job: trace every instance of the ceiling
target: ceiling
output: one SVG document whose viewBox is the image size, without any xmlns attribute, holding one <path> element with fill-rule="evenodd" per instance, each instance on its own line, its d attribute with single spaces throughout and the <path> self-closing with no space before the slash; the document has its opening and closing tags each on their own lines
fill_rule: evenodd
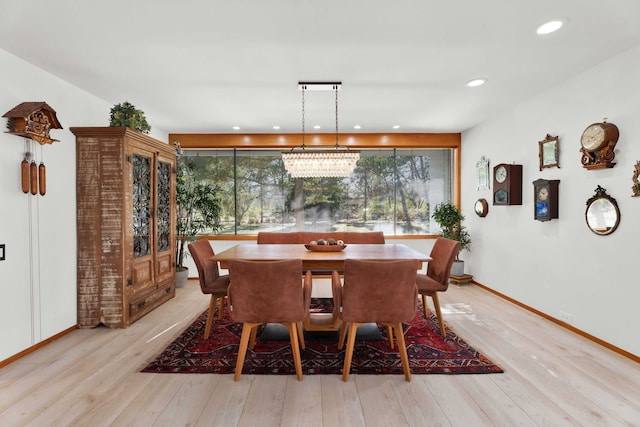
<svg viewBox="0 0 640 427">
<path fill-rule="evenodd" d="M 252 0 L 221 1 L 217 0 L 116 0 L 104 1 L 60 0 L 43 2 L 3 0 L 0 27 L 1 48 L 113 105 L 127 100 L 143 111 L 151 125 L 167 133 L 295 133 L 301 130 L 301 96 L 297 81 L 342 81 L 339 97 L 339 132 L 352 132 L 355 124 L 363 126 L 359 132 L 461 132 L 613 56 L 640 43 L 640 2 L 636 0 L 538 0 L 534 1 L 474 0 Z M 305 122 L 306 132 L 335 132 L 335 93 L 306 91 Z M 561 30 L 545 37 L 534 34 L 537 26 L 556 17 L 567 21 Z M 489 79 L 484 86 L 469 89 L 464 83 L 479 76 Z M 108 125 L 108 110 L 103 118 L 96 118 L 96 124 Z"/>
</svg>

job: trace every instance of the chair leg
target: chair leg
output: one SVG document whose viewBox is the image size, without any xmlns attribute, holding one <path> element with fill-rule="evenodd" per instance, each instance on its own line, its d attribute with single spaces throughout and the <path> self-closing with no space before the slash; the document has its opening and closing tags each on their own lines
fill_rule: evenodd
<svg viewBox="0 0 640 427">
<path fill-rule="evenodd" d="M 224 308 L 224 303 L 225 297 L 223 296 L 218 297 L 219 301 L 218 319 L 222 321 Z"/>
<path fill-rule="evenodd" d="M 440 306 L 439 301 L 437 294 L 437 292 L 433 292 L 431 295 L 439 322 L 440 330 L 443 337 L 446 337 L 446 334 Z"/>
<path fill-rule="evenodd" d="M 298 338 L 298 326 L 299 322 L 294 323 L 287 323 L 287 325 L 289 332 L 292 351 L 297 379 L 301 382 L 303 377 L 302 372 L 301 361 L 299 345 Z"/>
<path fill-rule="evenodd" d="M 204 338 L 205 340 L 209 338 L 210 333 L 212 326 L 216 303 L 217 298 L 216 297 L 212 295 L 211 298 L 207 315 L 206 326 L 205 325 Z"/>
<path fill-rule="evenodd" d="M 410 369 L 407 351 L 402 327 L 402 323 L 398 323 L 393 325 L 393 329 L 395 329 L 396 340 L 398 345 L 399 352 L 402 364 L 404 376 L 406 381 L 411 381 Z"/>
<path fill-rule="evenodd" d="M 344 346 L 347 329 L 349 328 L 349 324 L 345 322 L 343 322 L 340 328 L 339 338 L 338 343 L 338 349 L 341 350 Z"/>
<path fill-rule="evenodd" d="M 393 349 L 394 347 L 394 342 L 393 337 L 394 339 L 393 329 L 390 325 L 386 325 L 388 338 L 389 340 L 390 348 Z"/>
<path fill-rule="evenodd" d="M 237 359 L 234 376 L 234 381 L 238 381 L 241 375 L 242 370 L 245 358 L 249 340 L 252 329 L 257 326 L 257 324 L 251 323 L 244 323 L 239 347 Z"/>
<path fill-rule="evenodd" d="M 299 345 L 300 343 L 300 347 L 303 351 L 306 348 L 304 336 L 304 330 L 303 332 L 302 322 L 296 322 L 298 337 Z"/>
<path fill-rule="evenodd" d="M 427 307 L 427 303 L 426 294 L 422 293 L 421 295 L 422 299 L 423 311 L 425 319 L 428 319 Z"/>
<path fill-rule="evenodd" d="M 260 324 L 254 324 L 255 326 L 251 329 L 249 345 L 249 348 L 252 349 L 255 347 L 257 333 L 257 329 L 259 325 Z"/>
<path fill-rule="evenodd" d="M 360 324 L 358 323 L 351 323 L 349 327 L 349 334 L 347 342 L 347 346 L 345 355 L 345 359 L 343 369 L 342 381 L 347 382 L 348 380 L 350 369 L 353 353 L 357 329 Z"/>
</svg>

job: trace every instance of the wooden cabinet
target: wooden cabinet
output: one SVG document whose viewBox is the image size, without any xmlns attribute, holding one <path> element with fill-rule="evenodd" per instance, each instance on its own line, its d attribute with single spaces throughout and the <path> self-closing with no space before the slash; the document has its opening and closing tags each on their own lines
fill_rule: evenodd
<svg viewBox="0 0 640 427">
<path fill-rule="evenodd" d="M 70 128 L 76 137 L 77 246 L 78 326 L 93 327 L 102 323 L 109 327 L 126 327 L 175 295 L 175 188 L 176 154 L 172 147 L 148 136 L 125 128 L 115 127 Z"/>
</svg>

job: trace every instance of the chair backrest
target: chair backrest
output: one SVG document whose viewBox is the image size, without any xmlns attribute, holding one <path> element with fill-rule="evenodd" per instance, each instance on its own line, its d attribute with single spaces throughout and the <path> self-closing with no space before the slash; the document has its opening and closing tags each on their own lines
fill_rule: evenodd
<svg viewBox="0 0 640 427">
<path fill-rule="evenodd" d="M 445 286 L 448 286 L 451 268 L 460 248 L 460 242 L 453 240 L 440 237 L 435 242 L 430 255 L 433 260 L 428 263 L 427 272 L 427 276 L 440 283 Z"/>
<path fill-rule="evenodd" d="M 232 319 L 237 322 L 274 323 L 299 322 L 305 318 L 304 295 L 302 284 L 302 262 L 299 258 L 289 260 L 265 261 L 229 260 L 230 285 L 228 291 Z"/>
<path fill-rule="evenodd" d="M 370 261 L 346 259 L 344 269 L 344 283 L 341 292 L 342 319 L 347 322 L 369 323 L 376 322 L 388 322 L 393 323 L 410 321 L 416 316 L 417 298 L 416 278 L 417 274 L 417 260 Z"/>
<path fill-rule="evenodd" d="M 300 240 L 299 232 L 258 232 L 257 237 L 257 244 L 296 244 L 301 243 Z"/>
<path fill-rule="evenodd" d="M 383 231 L 371 231 L 369 232 L 344 232 L 344 236 L 343 239 L 345 243 L 358 244 L 385 244 L 385 239 Z"/>
<path fill-rule="evenodd" d="M 313 240 L 332 238 L 336 240 L 342 240 L 347 244 L 384 244 L 385 240 L 384 233 L 380 231 L 356 232 L 321 232 L 300 231 L 296 232 L 258 232 L 257 239 L 257 244 L 307 244 Z"/>
<path fill-rule="evenodd" d="M 203 293 L 212 293 L 211 284 L 220 276 L 219 272 L 218 263 L 210 260 L 214 253 L 213 249 L 210 243 L 207 239 L 200 239 L 188 244 L 188 248 L 195 262 L 198 272 L 201 289 Z"/>
</svg>

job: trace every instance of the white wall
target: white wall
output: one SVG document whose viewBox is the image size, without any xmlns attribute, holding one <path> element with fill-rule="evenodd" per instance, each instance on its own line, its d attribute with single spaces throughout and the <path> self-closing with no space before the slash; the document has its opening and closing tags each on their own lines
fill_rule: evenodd
<svg viewBox="0 0 640 427">
<path fill-rule="evenodd" d="M 0 49 L 0 67 L 2 74 L 0 81 L 0 115 L 25 101 L 45 101 L 55 110 L 64 130 L 51 130 L 51 136 L 61 141 L 41 147 L 35 143 L 38 163 L 42 156 L 47 168 L 47 193 L 44 197 L 22 194 L 20 180 L 20 166 L 25 150 L 24 138 L 4 133 L 7 119 L 2 119 L 3 132 L 0 132 L 0 233 L 0 244 L 6 244 L 6 260 L 0 262 L 0 356 L 1 361 L 76 324 L 76 255 L 75 138 L 68 128 L 78 126 L 107 126 L 112 105 L 89 94 L 27 63 Z M 167 135 L 156 130 L 156 137 L 166 140 Z"/>
<path fill-rule="evenodd" d="M 462 206 L 473 241 L 472 252 L 465 254 L 466 269 L 477 281 L 558 319 L 569 316 L 571 325 L 636 355 L 640 355 L 640 341 L 637 327 L 640 323 L 640 283 L 634 263 L 639 262 L 637 247 L 640 236 L 640 198 L 631 197 L 632 175 L 640 156 L 640 45 L 549 90 L 507 112 L 464 133 L 462 140 Z M 490 159 L 490 171 L 498 163 L 518 163 L 523 165 L 523 206 L 491 206 L 492 192 L 475 190 L 475 164 L 483 155 Z M 604 117 L 619 127 L 620 136 L 616 149 L 616 167 L 605 170 L 585 170 L 580 163 L 580 134 L 590 123 L 602 121 Z M 617 201 L 621 212 L 621 225 L 611 236 L 598 236 L 587 229 L 584 216 L 587 200 L 599 184 Z M 533 181 L 539 178 L 559 179 L 559 219 L 543 223 L 533 219 Z M 560 136 L 560 168 L 538 170 L 538 143 L 547 133 Z M 488 217 L 480 218 L 472 211 L 477 198 L 486 198 L 490 204 Z"/>
</svg>

